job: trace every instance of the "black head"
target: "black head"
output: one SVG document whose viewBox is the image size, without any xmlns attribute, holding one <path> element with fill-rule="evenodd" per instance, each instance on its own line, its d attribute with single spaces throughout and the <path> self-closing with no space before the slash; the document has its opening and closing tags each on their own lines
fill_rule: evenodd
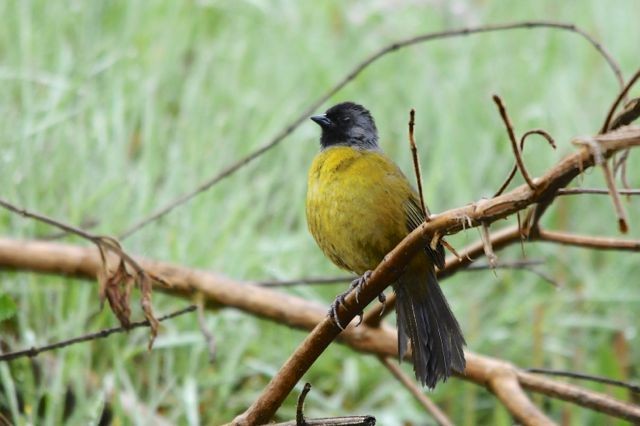
<svg viewBox="0 0 640 426">
<path fill-rule="evenodd" d="M 322 149 L 337 145 L 350 146 L 361 149 L 379 149 L 377 144 L 378 138 L 377 131 L 374 120 L 368 110 L 362 106 L 351 102 L 345 102 L 336 105 L 327 110 L 325 114 L 310 117 L 322 128 L 321 145 Z"/>
</svg>

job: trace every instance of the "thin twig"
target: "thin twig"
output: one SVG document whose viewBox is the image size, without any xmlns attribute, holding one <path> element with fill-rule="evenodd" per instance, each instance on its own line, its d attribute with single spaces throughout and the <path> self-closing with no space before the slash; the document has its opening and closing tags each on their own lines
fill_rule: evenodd
<svg viewBox="0 0 640 426">
<path fill-rule="evenodd" d="M 382 57 L 390 53 L 412 45 L 435 40 L 465 36 L 475 34 L 518 29 L 548 28 L 572 32 L 578 34 L 591 44 L 605 60 L 613 72 L 621 87 L 624 87 L 624 80 L 618 64 L 603 46 L 584 30 L 572 24 L 547 21 L 525 21 L 521 22 L 474 27 L 427 33 L 392 43 L 382 48 L 357 65 L 331 89 L 310 104 L 306 109 L 271 140 L 257 149 L 203 182 L 193 190 L 177 198 L 119 234 L 119 239 L 122 241 L 147 225 L 167 214 L 177 207 L 187 202 L 237 171 L 277 145 L 289 135 L 324 103 L 353 80 L 364 70 Z"/>
<path fill-rule="evenodd" d="M 112 334 L 117 333 L 126 332 L 132 329 L 151 326 L 151 322 L 147 319 L 133 322 L 126 328 L 122 326 L 114 327 L 70 339 L 40 347 L 33 347 L 29 349 L 12 352 L 4 354 L 0 354 L 0 361 L 11 361 L 23 357 L 34 357 L 44 352 L 53 350 L 84 342 L 108 337 Z M 158 318 L 157 321 L 161 322 L 193 311 L 197 308 L 194 304 Z"/>
<path fill-rule="evenodd" d="M 623 233 L 628 232 L 628 221 L 625 209 L 623 208 L 618 191 L 615 184 L 614 178 L 608 163 L 604 158 L 602 154 L 602 150 L 598 140 L 592 137 L 584 137 L 582 138 L 575 139 L 571 142 L 575 145 L 587 147 L 591 152 L 597 165 L 601 166 L 604 174 L 606 184 L 609 190 L 609 194 L 613 204 L 618 220 L 619 230 Z"/>
<path fill-rule="evenodd" d="M 482 270 L 489 270 L 494 271 L 500 269 L 509 269 L 522 270 L 533 273 L 556 288 L 560 288 L 560 284 L 550 276 L 531 267 L 544 263 L 541 261 L 525 261 L 507 262 L 499 262 L 493 267 L 489 264 L 472 264 L 461 270 L 460 272 L 472 272 Z"/>
<path fill-rule="evenodd" d="M 196 296 L 197 315 L 198 323 L 199 328 L 205 340 L 209 356 L 208 360 L 210 364 L 214 364 L 216 360 L 217 354 L 217 346 L 215 337 L 207 325 L 204 311 L 205 307 L 204 298 L 202 292 L 198 292 Z"/>
<path fill-rule="evenodd" d="M 4 200 L 0 199 L 0 206 L 5 208 L 24 217 L 34 219 L 60 229 L 66 232 L 74 234 L 90 241 L 96 244 L 99 244 L 98 237 L 79 228 L 63 223 L 59 221 L 40 214 L 28 211 L 27 210 L 16 206 Z"/>
<path fill-rule="evenodd" d="M 261 281 L 255 282 L 255 285 L 266 287 L 283 287 L 303 285 L 318 285 L 342 283 L 349 282 L 353 281 L 356 277 L 352 276 L 345 276 L 341 277 L 315 277 L 293 279 L 291 280 Z"/>
<path fill-rule="evenodd" d="M 612 172 L 607 161 L 604 161 L 601 165 L 604 175 L 606 184 L 609 189 L 609 193 L 615 209 L 616 214 L 618 218 L 618 225 L 620 232 L 624 233 L 628 233 L 628 220 L 626 212 L 621 202 L 618 190 L 617 190 Z"/>
<path fill-rule="evenodd" d="M 305 424 L 304 409 L 304 402 L 308 393 L 311 389 L 311 385 L 307 382 L 305 384 L 297 402 L 296 415 L 296 423 L 298 426 L 302 426 Z"/>
<path fill-rule="evenodd" d="M 616 110 L 620 104 L 626 96 L 632 87 L 640 77 L 640 68 L 632 77 L 627 84 L 623 85 L 622 89 L 612 104 L 608 112 L 604 122 L 600 130 L 600 134 L 606 133 L 611 127 L 611 123 L 614 114 Z"/>
<path fill-rule="evenodd" d="M 415 120 L 415 109 L 410 109 L 410 119 L 408 124 L 409 128 L 409 143 L 413 161 L 414 169 L 419 196 L 421 209 L 426 221 L 430 221 L 430 212 L 425 202 L 423 192 L 421 172 L 416 143 L 415 142 L 414 132 Z"/>
<path fill-rule="evenodd" d="M 565 188 L 558 190 L 557 196 L 578 195 L 584 194 L 605 195 L 609 195 L 609 190 L 605 189 L 591 188 Z M 640 189 L 626 189 L 622 190 L 616 191 L 621 195 L 640 195 Z"/>
<path fill-rule="evenodd" d="M 480 233 L 484 246 L 484 251 L 490 266 L 494 271 L 497 264 L 498 259 L 494 252 L 492 247 L 488 224 L 483 222 L 480 227 Z"/>
<path fill-rule="evenodd" d="M 627 104 L 622 112 L 613 118 L 616 110 L 620 104 L 626 97 L 631 88 L 640 78 L 640 68 L 622 89 L 618 96 L 614 101 L 611 106 L 601 129 L 600 133 L 604 133 L 607 131 L 616 129 L 635 120 L 640 112 L 640 99 L 636 98 Z M 614 168 L 613 172 L 614 176 L 619 170 L 623 185 L 626 189 L 630 188 L 627 178 L 626 171 L 626 161 L 630 150 L 627 150 L 622 153 L 621 158 L 617 161 L 614 160 Z"/>
<path fill-rule="evenodd" d="M 467 271 L 473 271 L 493 269 L 527 269 L 533 266 L 536 266 L 544 264 L 544 261 L 540 260 L 517 260 L 519 261 L 503 262 L 498 262 L 494 267 L 489 264 L 472 264 L 462 270 L 462 272 Z"/>
<path fill-rule="evenodd" d="M 531 373 L 563 377 L 567 377 L 612 385 L 625 388 L 636 393 L 640 393 L 640 385 L 604 377 L 575 372 L 541 368 L 529 368 L 524 370 Z"/>
<path fill-rule="evenodd" d="M 348 416 L 314 419 L 307 419 L 304 415 L 304 403 L 307 395 L 311 389 L 310 383 L 305 383 L 297 402 L 296 413 L 296 420 L 282 423 L 270 424 L 273 426 L 370 426 L 375 425 L 376 422 L 374 417 L 370 416 Z"/>
<path fill-rule="evenodd" d="M 493 99 L 496 104 L 507 131 L 517 165 L 524 179 L 530 188 L 534 190 L 536 187 L 529 174 L 525 166 L 521 156 L 521 151 L 518 146 L 512 124 L 505 107 L 501 99 L 498 95 L 493 95 Z M 502 191 L 502 187 L 499 192 L 500 194 Z M 503 184 L 503 186 L 507 186 Z"/>
<path fill-rule="evenodd" d="M 453 426 L 452 422 L 440 408 L 418 388 L 415 381 L 406 375 L 395 362 L 388 357 L 378 356 L 380 361 L 392 374 L 414 397 L 434 419 L 440 426 Z"/>
<path fill-rule="evenodd" d="M 528 137 L 535 134 L 543 137 L 550 144 L 553 149 L 557 148 L 555 141 L 551 136 L 551 135 L 544 130 L 540 129 L 534 129 L 526 132 L 521 136 L 520 143 L 520 152 L 523 152 L 525 143 Z M 518 167 L 517 161 L 513 166 L 510 172 L 505 180 L 498 190 L 494 193 L 493 197 L 500 195 L 507 187 L 514 177 Z"/>
</svg>

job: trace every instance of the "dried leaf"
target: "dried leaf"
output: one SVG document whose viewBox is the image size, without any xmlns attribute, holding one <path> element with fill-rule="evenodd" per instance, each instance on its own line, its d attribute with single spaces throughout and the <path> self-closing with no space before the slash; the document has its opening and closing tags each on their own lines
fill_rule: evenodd
<svg viewBox="0 0 640 426">
<path fill-rule="evenodd" d="M 148 349 L 151 350 L 158 333 L 159 323 L 154 315 L 151 301 L 152 287 L 152 282 L 150 278 L 146 273 L 138 274 L 138 283 L 141 293 L 141 306 L 146 319 L 150 322 L 150 338 L 148 346 Z"/>
<path fill-rule="evenodd" d="M 108 275 L 105 282 L 105 294 L 112 311 L 116 316 L 123 327 L 128 328 L 130 324 L 131 309 L 130 308 L 130 294 L 133 283 L 133 276 L 127 272 L 124 261 L 121 258 L 118 266 L 114 273 Z"/>
</svg>

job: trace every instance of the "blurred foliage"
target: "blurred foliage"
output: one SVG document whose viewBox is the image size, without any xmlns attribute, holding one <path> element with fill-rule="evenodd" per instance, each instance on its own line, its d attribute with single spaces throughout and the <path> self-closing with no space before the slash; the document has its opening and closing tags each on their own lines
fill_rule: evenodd
<svg viewBox="0 0 640 426">
<path fill-rule="evenodd" d="M 554 19 L 577 24 L 600 40 L 620 63 L 627 77 L 638 67 L 638 1 L 531 2 L 451 1 L 296 2 L 292 1 L 5 1 L 0 3 L 0 143 L 0 195 L 17 204 L 75 224 L 96 222 L 94 232 L 114 235 L 264 143 L 361 60 L 387 43 L 428 31 L 517 20 Z M 407 110 L 415 106 L 426 197 L 433 212 L 489 197 L 502 181 L 513 160 L 502 124 L 489 97 L 495 92 L 503 96 L 518 133 L 531 128 L 546 128 L 560 144 L 557 153 L 534 141 L 526 147 L 525 161 L 535 175 L 574 149 L 570 137 L 596 132 L 619 88 L 610 70 L 592 47 L 574 34 L 544 29 L 482 35 L 415 46 L 392 54 L 373 65 L 325 106 L 347 98 L 365 104 L 376 117 L 383 147 L 409 174 L 411 165 L 406 139 Z M 246 409 L 305 334 L 227 309 L 206 316 L 219 344 L 218 361 L 212 366 L 194 314 L 164 323 L 154 351 L 146 352 L 147 336 L 143 330 L 0 365 L 0 412 L 16 424 L 96 424 L 102 415 L 123 425 L 152 423 L 146 409 L 176 424 L 221 424 Z M 465 333 L 470 350 L 529 366 L 567 369 L 629 380 L 638 380 L 640 288 L 634 283 L 640 271 L 637 255 L 536 244 L 525 246 L 527 258 L 545 260 L 542 269 L 562 283 L 558 291 L 533 274 L 517 271 L 459 273 L 443 285 Z M 239 279 L 282 279 L 340 274 L 320 253 L 306 229 L 304 214 L 306 170 L 317 149 L 318 128 L 311 123 L 303 125 L 268 154 L 124 242 L 132 253 L 217 271 Z M 41 345 L 116 324 L 113 315 L 99 309 L 95 283 L 24 273 L 0 272 L 0 289 L 18 304 L 16 315 L 0 324 L 2 350 Z M 333 344 L 304 378 L 315 386 L 307 399 L 307 416 L 372 414 L 381 425 L 426 424 L 432 421 L 377 360 Z M 453 379 L 429 394 L 459 424 L 512 424 L 509 415 L 484 388 Z M 543 219 L 545 227 L 598 235 L 617 235 L 611 202 L 604 196 L 562 197 Z M 552 417 L 573 425 L 616 423 L 603 416 L 568 404 L 537 398 Z M 42 238 L 57 231 L 0 210 L 0 233 L 18 238 Z M 291 293 L 328 304 L 344 285 L 289 288 Z M 155 294 L 156 313 L 165 313 L 187 302 Z M 639 238 L 638 198 L 626 202 L 631 218 L 631 238 Z M 278 413 L 278 419 L 293 419 L 299 386 Z M 458 248 L 479 238 L 476 229 L 449 239 Z M 580 182 L 585 186 L 604 187 L 601 172 L 592 171 Z M 520 246 L 497 253 L 502 260 L 522 258 Z M 635 152 L 630 160 L 631 184 L 640 186 Z M 625 398 L 625 394 L 602 385 L 587 386 Z"/>
</svg>

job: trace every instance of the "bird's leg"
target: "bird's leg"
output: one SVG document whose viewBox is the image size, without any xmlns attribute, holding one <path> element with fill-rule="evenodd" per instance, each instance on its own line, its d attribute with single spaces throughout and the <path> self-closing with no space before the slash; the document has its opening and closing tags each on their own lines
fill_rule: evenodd
<svg viewBox="0 0 640 426">
<path fill-rule="evenodd" d="M 353 280 L 350 284 L 349 288 L 344 292 L 338 295 L 331 305 L 329 312 L 330 317 L 341 330 L 344 330 L 344 327 L 340 324 L 337 312 L 338 307 L 342 304 L 344 307 L 345 303 L 346 296 L 350 293 L 355 289 L 356 302 L 359 302 L 358 298 L 362 287 L 367 281 L 371 275 L 373 271 L 366 271 L 363 275 Z M 363 311 L 358 312 L 359 320 L 356 326 L 358 326 L 362 323 L 363 317 Z M 380 301 L 380 295 L 379 298 Z"/>
</svg>

